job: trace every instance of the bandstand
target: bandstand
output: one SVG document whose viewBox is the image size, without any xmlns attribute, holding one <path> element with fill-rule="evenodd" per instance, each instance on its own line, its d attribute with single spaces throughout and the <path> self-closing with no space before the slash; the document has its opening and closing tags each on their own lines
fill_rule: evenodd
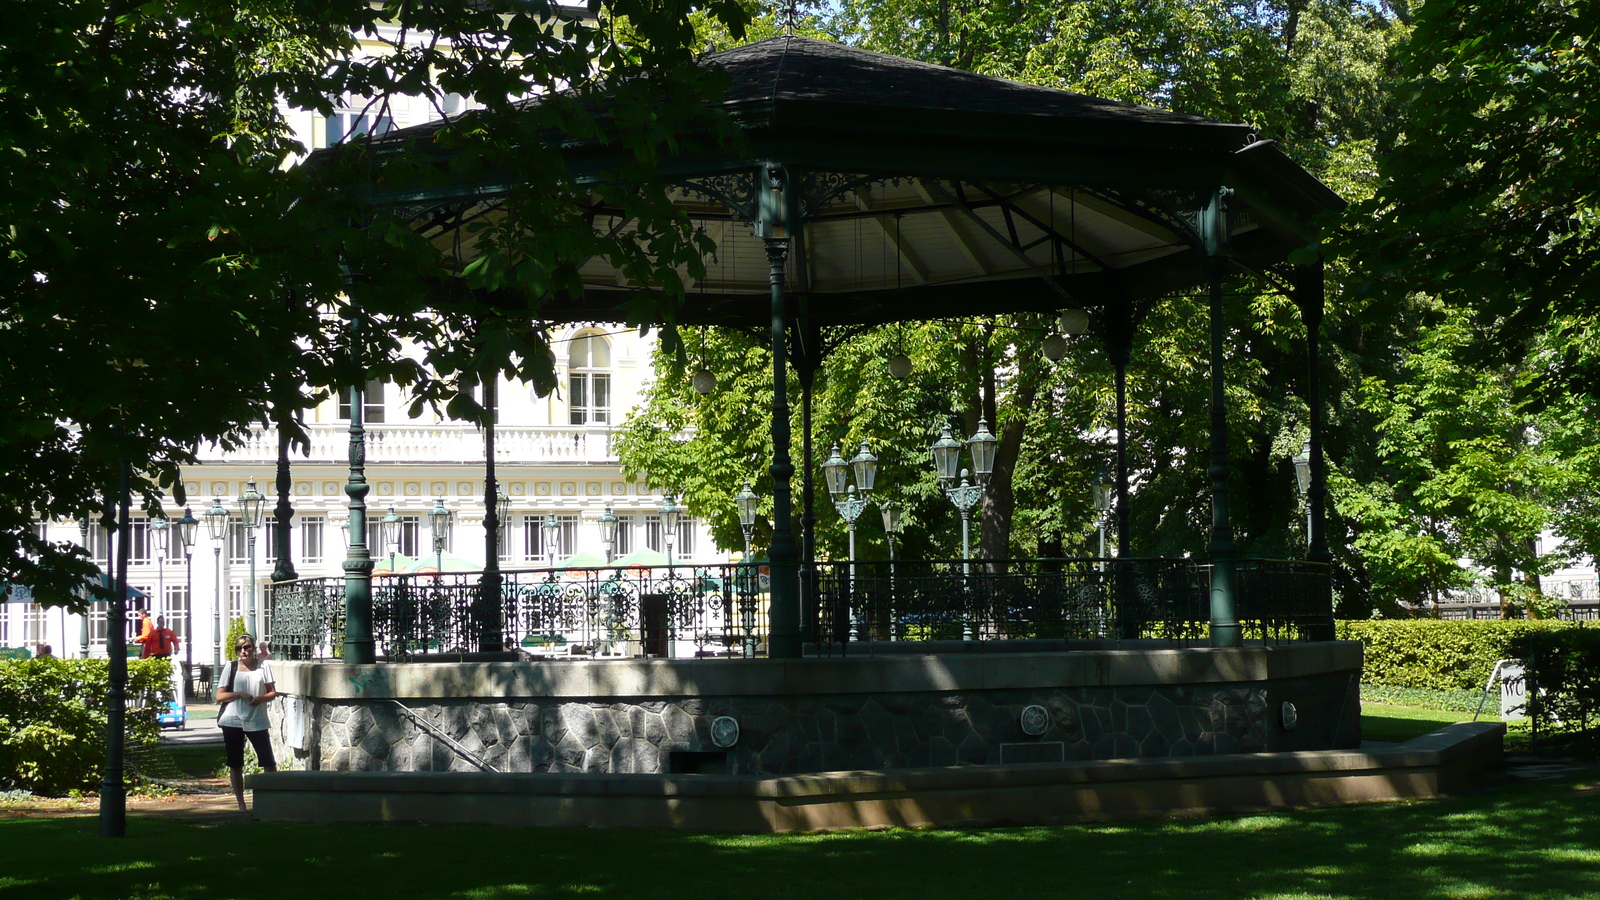
<svg viewBox="0 0 1600 900">
<path fill-rule="evenodd" d="M 272 644 L 283 653 L 273 735 L 289 768 L 327 772 L 475 772 L 490 775 L 772 778 L 818 773 L 1164 760 L 1255 753 L 1334 752 L 1359 745 L 1360 645 L 1333 641 L 1317 344 L 1324 302 L 1316 220 L 1342 201 L 1250 128 L 976 75 L 791 35 L 703 57 L 731 79 L 723 107 L 743 138 L 738 152 L 699 149 L 662 164 L 677 203 L 718 245 L 717 258 L 674 313 L 677 321 L 759 332 L 772 348 L 772 537 L 766 564 L 498 572 L 467 574 L 372 577 L 365 550 L 353 551 L 345 580 L 299 580 L 272 585 Z M 1114 365 L 1118 407 L 1115 501 L 1118 555 L 1103 567 L 1090 560 L 914 561 L 846 566 L 814 560 L 810 387 L 830 348 L 852 330 L 904 321 L 1058 309 L 1086 310 Z M 1231 277 L 1265 278 L 1292 296 L 1306 324 L 1310 537 L 1306 560 L 1241 559 L 1230 527 L 1223 288 Z M 1211 388 L 1209 470 L 1213 515 L 1206 557 L 1143 559 L 1130 529 L 1124 378 L 1143 309 L 1156 297 L 1198 287 L 1210 292 Z M 413 212 L 415 228 L 439 246 L 463 247 L 462 223 L 500 218 L 510 195 L 486 183 L 450 183 L 424 193 L 373 191 L 369 201 Z M 555 322 L 624 322 L 633 292 L 606 262 L 583 266 L 584 292 L 541 298 L 539 316 Z M 372 152 L 410 154 L 446 169 L 425 125 L 371 139 Z M 606 177 L 606 148 L 578 142 L 567 149 L 570 168 L 598 181 Z M 789 369 L 800 384 L 802 484 L 794 502 Z M 627 218 L 595 196 L 594 227 L 626 230 Z M 288 773 L 257 780 L 258 799 L 293 777 Z M 526 307 L 529 299 L 509 293 L 484 299 Z M 440 304 L 465 288 L 438 284 Z"/>
</svg>

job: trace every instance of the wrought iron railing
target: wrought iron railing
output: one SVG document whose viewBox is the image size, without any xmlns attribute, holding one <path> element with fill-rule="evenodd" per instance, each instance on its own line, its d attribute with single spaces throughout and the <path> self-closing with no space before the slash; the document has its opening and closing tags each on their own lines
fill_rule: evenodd
<svg viewBox="0 0 1600 900">
<path fill-rule="evenodd" d="M 497 603 L 487 602 L 480 572 L 381 576 L 373 578 L 373 631 L 379 654 L 393 658 L 474 652 L 489 644 L 539 657 L 570 656 L 748 657 L 766 654 L 768 591 L 766 571 L 751 564 L 677 567 L 513 570 L 504 573 Z M 1196 642 L 1210 633 L 1211 566 L 1186 559 L 1063 559 L 983 561 L 964 566 L 960 560 L 819 563 L 815 571 L 815 622 L 806 637 L 824 643 L 887 641 L 1161 638 Z M 1236 607 L 1245 637 L 1272 641 L 1332 638 L 1328 566 L 1300 561 L 1236 560 Z M 299 657 L 337 655 L 343 632 L 343 579 L 306 579 L 271 586 L 269 639 L 278 650 Z"/>
<path fill-rule="evenodd" d="M 826 642 L 882 640 L 980 640 L 1129 638 L 1156 637 L 1190 641 L 1207 637 L 1210 623 L 1211 566 L 1184 559 L 1025 559 L 981 562 L 927 561 L 819 564 L 817 573 L 819 618 L 817 639 Z M 1327 566 L 1299 561 L 1237 560 L 1236 610 L 1247 638 L 1278 641 L 1332 637 Z"/>
<path fill-rule="evenodd" d="M 765 577 L 755 565 L 513 570 L 502 573 L 498 602 L 486 604 L 481 572 L 377 576 L 372 579 L 372 628 L 378 654 L 392 658 L 482 651 L 488 635 L 494 646 L 535 657 L 624 656 L 699 657 L 764 655 L 768 620 Z M 343 639 L 343 578 L 302 579 L 270 586 L 269 638 L 274 649 L 294 658 L 338 656 Z"/>
</svg>

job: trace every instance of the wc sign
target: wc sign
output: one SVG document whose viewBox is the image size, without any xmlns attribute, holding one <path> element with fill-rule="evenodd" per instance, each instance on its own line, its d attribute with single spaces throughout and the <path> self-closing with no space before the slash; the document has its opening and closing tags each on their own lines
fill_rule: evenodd
<svg viewBox="0 0 1600 900">
<path fill-rule="evenodd" d="M 1501 713 L 1502 720 L 1519 720 L 1527 717 L 1527 693 L 1526 672 L 1523 660 L 1513 659 L 1505 659 L 1497 662 L 1486 687 L 1486 692 L 1498 681 L 1500 689 Z"/>
</svg>

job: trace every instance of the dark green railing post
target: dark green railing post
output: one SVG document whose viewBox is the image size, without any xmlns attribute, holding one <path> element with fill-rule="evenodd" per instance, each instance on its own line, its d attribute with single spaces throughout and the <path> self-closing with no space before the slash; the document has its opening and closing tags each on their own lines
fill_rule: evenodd
<svg viewBox="0 0 1600 900">
<path fill-rule="evenodd" d="M 787 345 L 788 315 L 785 290 L 786 267 L 793 230 L 798 228 L 799 220 L 789 174 L 781 165 L 768 163 L 757 173 L 759 204 L 757 235 L 763 239 L 769 263 L 773 386 L 772 417 L 773 461 L 770 469 L 773 479 L 773 533 L 769 551 L 771 574 L 770 629 L 768 655 L 773 658 L 799 658 L 802 654 L 799 609 L 798 551 L 793 533 L 791 430 L 787 388 Z"/>
<path fill-rule="evenodd" d="M 1205 263 L 1209 295 L 1211 392 L 1210 445 L 1211 464 L 1208 470 L 1213 502 L 1213 520 L 1208 552 L 1212 565 L 1210 614 L 1211 642 L 1214 647 L 1239 647 L 1242 643 L 1242 632 L 1237 613 L 1236 568 L 1237 551 L 1229 516 L 1229 481 L 1230 472 L 1224 364 L 1227 329 L 1225 321 L 1223 267 L 1230 234 L 1230 223 L 1227 204 L 1232 190 L 1220 187 L 1213 195 L 1201 218 L 1206 254 Z"/>
<path fill-rule="evenodd" d="M 495 455 L 495 429 L 497 414 L 497 393 L 498 371 L 485 380 L 483 397 L 488 417 L 484 427 L 485 467 L 485 563 L 480 582 L 476 607 L 475 624 L 478 635 L 478 651 L 488 653 L 502 650 L 504 643 L 504 627 L 502 603 L 502 578 L 499 566 L 500 536 L 503 525 L 499 520 L 498 489 Z"/>
<path fill-rule="evenodd" d="M 346 615 L 343 660 L 348 665 L 370 664 L 376 662 L 375 645 L 372 630 L 372 590 L 371 575 L 373 564 L 367 544 L 366 509 L 365 498 L 370 489 L 365 476 L 364 411 L 364 383 L 359 382 L 351 387 L 350 419 L 349 474 L 345 492 L 350 499 L 348 524 L 349 536 L 347 556 L 344 562 Z"/>
<path fill-rule="evenodd" d="M 1294 293 L 1307 333 L 1307 400 L 1309 411 L 1310 481 L 1306 494 L 1309 511 L 1307 562 L 1320 563 L 1320 578 L 1316 571 L 1310 573 L 1313 617 L 1306 625 L 1304 637 L 1314 640 L 1334 640 L 1335 632 L 1331 585 L 1331 553 L 1326 534 L 1326 504 L 1327 492 L 1323 441 L 1324 409 L 1321 384 L 1320 333 L 1325 307 L 1325 282 L 1323 261 L 1319 259 L 1314 263 L 1298 265 L 1295 271 Z"/>
</svg>

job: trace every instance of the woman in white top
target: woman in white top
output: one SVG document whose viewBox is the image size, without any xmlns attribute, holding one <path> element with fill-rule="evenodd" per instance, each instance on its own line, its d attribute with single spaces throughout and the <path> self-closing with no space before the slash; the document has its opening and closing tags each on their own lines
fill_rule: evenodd
<svg viewBox="0 0 1600 900">
<path fill-rule="evenodd" d="M 247 811 L 243 790 L 243 768 L 244 742 L 248 738 L 263 769 L 269 772 L 277 771 L 268 733 L 267 704 L 277 697 L 270 665 L 256 657 L 256 641 L 252 635 L 242 634 L 236 642 L 237 660 L 229 669 L 217 691 L 216 699 L 225 705 L 219 717 L 219 724 L 223 732 L 230 783 L 240 810 Z"/>
</svg>

